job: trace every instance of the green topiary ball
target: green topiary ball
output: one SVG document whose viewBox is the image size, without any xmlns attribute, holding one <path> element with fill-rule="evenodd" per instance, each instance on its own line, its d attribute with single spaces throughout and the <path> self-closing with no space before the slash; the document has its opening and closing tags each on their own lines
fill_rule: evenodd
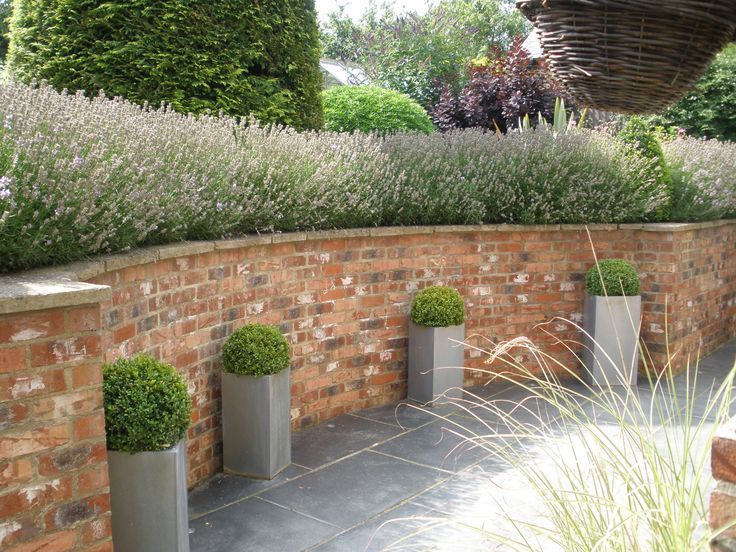
<svg viewBox="0 0 736 552">
<path fill-rule="evenodd" d="M 463 324 L 465 315 L 463 299 L 457 290 L 442 286 L 432 286 L 421 291 L 417 294 L 413 302 L 411 312 L 411 320 L 416 324 L 427 327 L 445 327 Z"/>
<path fill-rule="evenodd" d="M 323 91 L 324 118 L 326 130 L 341 132 L 351 132 L 355 131 L 387 133 L 402 131 L 418 131 L 430 134 L 436 129 L 426 111 L 416 102 L 404 94 L 390 90 L 372 86 L 339 86 Z"/>
<path fill-rule="evenodd" d="M 186 384 L 174 367 L 160 362 L 148 355 L 139 355 L 129 359 L 123 359 L 103 366 L 103 396 L 107 444 L 109 450 L 130 452 L 155 451 L 164 450 L 173 446 L 183 438 L 190 423 L 191 403 Z"/>
<path fill-rule="evenodd" d="M 633 266 L 625 260 L 619 259 L 607 259 L 599 261 L 597 266 L 590 268 L 586 275 L 586 282 L 585 289 L 590 295 L 627 296 L 634 296 L 639 295 L 640 285 L 638 274 Z"/>
<path fill-rule="evenodd" d="M 227 372 L 242 375 L 260 376 L 275 374 L 289 367 L 290 363 L 290 348 L 287 341 L 277 328 L 261 324 L 249 324 L 235 331 L 228 339 L 223 348 L 223 370 Z"/>
</svg>

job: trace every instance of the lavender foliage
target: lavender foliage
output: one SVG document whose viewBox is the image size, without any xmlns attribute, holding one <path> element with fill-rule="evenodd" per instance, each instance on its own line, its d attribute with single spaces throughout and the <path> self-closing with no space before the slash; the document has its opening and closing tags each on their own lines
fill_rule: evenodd
<svg viewBox="0 0 736 552">
<path fill-rule="evenodd" d="M 663 148 L 666 160 L 673 178 L 672 221 L 687 221 L 710 220 L 721 218 L 736 218 L 736 143 L 683 136 L 663 144 Z"/>
<path fill-rule="evenodd" d="M 185 116 L 166 108 L 139 107 L 125 101 L 61 94 L 44 85 L 32 87 L 11 82 L 0 86 L 0 272 L 75 261 L 92 255 L 187 239 L 213 239 L 257 232 L 420 224 L 621 222 L 645 220 L 663 200 L 663 190 L 647 178 L 647 161 L 627 155 L 611 136 L 590 132 L 558 134 L 546 130 L 511 132 L 504 137 L 471 129 L 439 135 L 400 134 L 384 138 L 374 135 L 304 132 L 220 116 Z"/>
</svg>

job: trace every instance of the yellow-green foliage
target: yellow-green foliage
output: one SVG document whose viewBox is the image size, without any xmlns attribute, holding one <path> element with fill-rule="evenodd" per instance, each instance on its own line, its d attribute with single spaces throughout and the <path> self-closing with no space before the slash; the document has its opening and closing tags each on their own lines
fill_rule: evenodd
<svg viewBox="0 0 736 552">
<path fill-rule="evenodd" d="M 223 348 L 223 370 L 227 372 L 242 375 L 263 376 L 277 373 L 289 367 L 290 361 L 290 349 L 287 341 L 277 328 L 260 324 L 249 324 L 235 331 L 228 339 Z"/>
<path fill-rule="evenodd" d="M 446 327 L 458 325 L 463 323 L 465 314 L 463 299 L 457 290 L 442 286 L 433 286 L 420 291 L 416 296 L 411 307 L 411 320 L 416 324 L 428 327 Z"/>
<path fill-rule="evenodd" d="M 429 133 L 434 131 L 434 125 L 425 110 L 415 101 L 403 94 L 390 90 L 372 86 L 340 86 L 323 91 L 325 126 L 327 130 L 342 132 L 351 132 L 355 131 L 389 133 L 400 131 L 417 131 Z"/>
<path fill-rule="evenodd" d="M 626 261 L 621 259 L 606 259 L 600 261 L 586 273 L 586 282 L 585 286 L 586 290 L 590 295 L 627 296 L 635 296 L 639 294 L 640 287 L 640 283 L 638 275 L 634 267 Z"/>
<path fill-rule="evenodd" d="M 112 364 L 103 366 L 103 394 L 107 448 L 111 450 L 134 452 L 163 450 L 172 447 L 183 438 L 190 423 L 191 401 L 184 380 L 174 367 L 162 363 L 147 355 L 139 355 L 130 359 L 121 359 Z"/>
</svg>

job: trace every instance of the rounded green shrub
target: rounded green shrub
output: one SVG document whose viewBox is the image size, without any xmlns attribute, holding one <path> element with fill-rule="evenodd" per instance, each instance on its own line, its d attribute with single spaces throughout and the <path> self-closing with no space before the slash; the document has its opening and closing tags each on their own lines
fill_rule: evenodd
<svg viewBox="0 0 736 552">
<path fill-rule="evenodd" d="M 22 82 L 47 80 L 55 89 L 82 90 L 93 96 L 102 88 L 109 97 L 121 96 L 137 104 L 170 104 L 176 111 L 200 113 L 210 110 L 237 116 L 253 115 L 262 122 L 276 122 L 299 128 L 322 128 L 321 96 L 322 80 L 319 69 L 320 43 L 313 0 L 294 1 L 211 0 L 207 2 L 192 2 L 188 0 L 113 0 L 102 2 L 83 0 L 14 0 L 8 61 L 11 76 Z"/>
<path fill-rule="evenodd" d="M 139 355 L 129 359 L 123 359 L 103 366 L 103 396 L 107 444 L 108 450 L 134 452 L 164 450 L 173 446 L 183 438 L 190 423 L 191 403 L 186 384 L 174 367 L 160 362 L 148 355 Z"/>
<path fill-rule="evenodd" d="M 640 285 L 639 277 L 634 267 L 626 261 L 621 259 L 606 259 L 598 262 L 597 266 L 591 267 L 586 274 L 585 287 L 586 291 L 591 295 L 604 296 L 602 295 L 615 296 L 634 296 L 639 295 Z"/>
<path fill-rule="evenodd" d="M 288 342 L 276 327 L 259 324 L 249 324 L 235 331 L 228 339 L 223 348 L 223 370 L 227 372 L 242 375 L 260 376 L 275 374 L 289 367 L 290 361 L 290 348 Z"/>
<path fill-rule="evenodd" d="M 323 91 L 323 97 L 325 128 L 330 131 L 345 132 L 359 131 L 364 132 L 392 133 L 400 131 L 418 131 L 431 134 L 435 129 L 428 114 L 418 103 L 407 96 L 398 92 L 373 86 L 339 86 Z"/>
<path fill-rule="evenodd" d="M 414 299 L 411 310 L 411 319 L 415 324 L 427 327 L 445 327 L 458 325 L 463 323 L 465 315 L 463 299 L 457 290 L 443 286 L 433 286 L 420 291 Z"/>
</svg>

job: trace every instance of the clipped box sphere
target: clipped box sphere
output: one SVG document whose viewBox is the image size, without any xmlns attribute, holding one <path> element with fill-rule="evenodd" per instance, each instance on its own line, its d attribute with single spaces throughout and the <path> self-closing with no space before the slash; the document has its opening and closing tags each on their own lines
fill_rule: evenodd
<svg viewBox="0 0 736 552">
<path fill-rule="evenodd" d="M 411 310 L 411 319 L 415 324 L 427 327 L 447 327 L 463 324 L 465 315 L 463 299 L 457 290 L 443 286 L 433 286 L 420 291 L 414 299 Z"/>
<path fill-rule="evenodd" d="M 275 374 L 289 367 L 290 363 L 290 350 L 288 342 L 276 327 L 260 324 L 249 324 L 235 331 L 228 339 L 223 348 L 223 370 L 230 373 L 241 375 L 261 376 Z"/>
<path fill-rule="evenodd" d="M 109 450 L 129 452 L 158 451 L 170 448 L 183 438 L 190 423 L 191 403 L 186 383 L 174 367 L 160 362 L 148 355 L 139 355 L 129 359 L 122 359 L 103 366 L 103 396 L 107 444 Z"/>
<path fill-rule="evenodd" d="M 634 296 L 639 295 L 640 287 L 639 277 L 634 267 L 626 261 L 621 259 L 608 259 L 599 261 L 597 266 L 591 267 L 586 274 L 586 282 L 585 287 L 587 292 L 591 295 L 604 296 L 602 295 L 615 296 Z"/>
</svg>

